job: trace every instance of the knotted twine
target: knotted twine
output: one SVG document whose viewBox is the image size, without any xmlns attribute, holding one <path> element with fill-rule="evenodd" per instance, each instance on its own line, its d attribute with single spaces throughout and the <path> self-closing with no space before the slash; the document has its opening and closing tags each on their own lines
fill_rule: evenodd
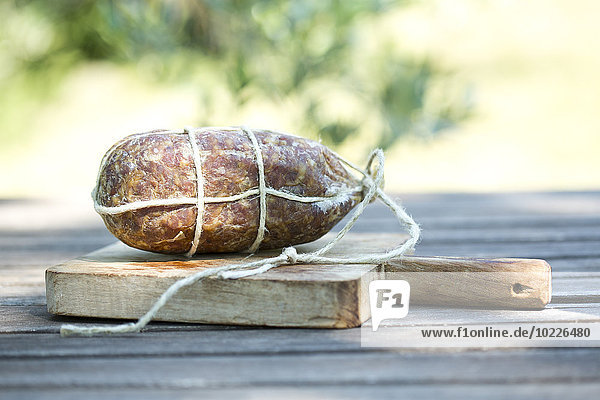
<svg viewBox="0 0 600 400">
<path fill-rule="evenodd" d="M 361 186 L 363 197 L 346 224 L 330 242 L 314 252 L 300 253 L 292 246 L 283 249 L 279 256 L 248 262 L 221 266 L 202 270 L 179 280 L 172 284 L 137 322 L 126 323 L 113 326 L 93 326 L 87 327 L 68 324 L 61 325 L 60 336 L 90 336 L 102 334 L 113 334 L 139 332 L 153 319 L 161 308 L 182 288 L 194 284 L 212 276 L 224 279 L 236 279 L 259 274 L 283 265 L 304 264 L 383 264 L 412 250 L 420 238 L 420 227 L 407 213 L 402 206 L 389 197 L 381 188 L 383 182 L 385 158 L 382 149 L 376 149 L 371 152 L 365 170 L 335 154 L 341 162 L 362 175 Z M 410 237 L 403 244 L 383 253 L 362 254 L 351 257 L 328 257 L 323 255 L 339 242 L 354 225 L 368 204 L 378 198 L 393 212 L 397 219 L 408 231 Z M 256 239 L 249 249 L 252 254 L 258 249 L 264 237 L 266 221 L 266 194 L 276 195 L 294 201 L 306 201 L 311 198 L 296 199 L 299 196 L 289 195 L 266 187 L 261 149 L 252 130 L 242 126 L 241 130 L 248 136 L 252 143 L 258 168 L 258 188 L 236 196 L 230 196 L 226 201 L 233 201 L 255 194 L 259 194 L 259 225 Z M 208 200 L 204 196 L 200 157 L 195 137 L 196 129 L 186 127 L 183 132 L 189 135 L 197 177 L 197 197 L 195 201 L 197 216 L 194 238 L 190 249 L 186 255 L 190 257 L 196 252 L 201 234 L 204 203 Z M 139 202 L 139 206 L 102 207 L 97 202 L 93 192 L 97 212 L 111 214 L 134 210 L 139 208 L 163 204 L 165 200 Z M 184 198 L 180 202 L 170 201 L 169 204 L 189 204 Z M 375 159 L 377 164 L 373 166 Z"/>
</svg>

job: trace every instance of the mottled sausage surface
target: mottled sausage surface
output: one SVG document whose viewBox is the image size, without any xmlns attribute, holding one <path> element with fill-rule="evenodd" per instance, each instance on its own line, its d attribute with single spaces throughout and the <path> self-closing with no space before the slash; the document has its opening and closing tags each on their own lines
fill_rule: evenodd
<svg viewBox="0 0 600 400">
<path fill-rule="evenodd" d="M 256 239 L 259 226 L 259 179 L 256 150 L 247 134 L 239 128 L 207 128 L 194 131 L 194 135 L 160 131 L 132 135 L 115 144 L 106 155 L 101 166 L 94 195 L 97 208 L 109 230 L 119 239 L 130 246 L 145 250 L 166 253 L 187 253 L 191 248 L 197 221 L 197 205 L 191 203 L 198 195 L 197 169 L 190 140 L 194 140 L 198 148 L 204 198 L 201 233 L 196 253 L 245 251 Z M 266 188 L 301 197 L 317 197 L 316 201 L 306 202 L 288 199 L 266 192 L 266 232 L 259 249 L 276 248 L 313 241 L 325 234 L 361 200 L 360 182 L 346 170 L 336 155 L 319 143 L 295 136 L 264 130 L 253 130 L 263 159 Z M 143 201 L 185 198 L 188 203 L 165 206 L 144 206 Z M 250 195 L 233 201 L 220 201 L 219 198 L 241 195 L 253 190 Z M 132 211 L 106 213 L 127 205 L 131 205 Z"/>
</svg>

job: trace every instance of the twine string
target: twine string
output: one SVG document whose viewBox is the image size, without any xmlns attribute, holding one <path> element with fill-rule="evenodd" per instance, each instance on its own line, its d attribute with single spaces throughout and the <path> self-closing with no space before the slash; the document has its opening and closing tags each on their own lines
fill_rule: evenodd
<svg viewBox="0 0 600 400">
<path fill-rule="evenodd" d="M 202 171 L 201 160 L 194 130 L 187 127 L 183 129 L 188 136 L 191 147 L 193 160 L 195 165 L 197 186 L 197 200 L 196 205 L 197 215 L 195 224 L 193 241 L 189 250 L 186 254 L 186 256 L 191 257 L 194 255 L 198 247 L 202 231 L 204 208 L 204 181 Z"/>
<path fill-rule="evenodd" d="M 61 336 L 91 336 L 101 334 L 112 334 L 138 332 L 146 326 L 166 303 L 182 288 L 199 282 L 208 277 L 215 277 L 225 279 L 236 279 L 259 274 L 282 265 L 302 264 L 382 264 L 405 254 L 417 244 L 420 236 L 420 227 L 407 213 L 402 206 L 387 195 L 380 187 L 383 182 L 385 158 L 382 149 L 376 149 L 371 154 L 365 170 L 338 156 L 344 164 L 363 175 L 360 189 L 364 196 L 342 229 L 331 241 L 316 251 L 304 253 L 298 253 L 295 247 L 285 247 L 280 255 L 255 261 L 228 265 L 202 270 L 175 282 L 166 290 L 146 313 L 135 322 L 109 326 L 93 326 L 89 327 L 66 324 L 62 325 L 60 331 Z M 394 214 L 399 222 L 407 229 L 410 237 L 403 244 L 383 253 L 370 253 L 347 257 L 328 257 L 323 255 L 337 244 L 354 225 L 368 204 L 378 197 Z M 257 192 L 263 196 L 260 219 L 266 218 L 266 193 L 265 186 Z M 258 247 L 262 238 L 258 240 L 261 230 L 264 226 L 264 222 L 259 224 L 257 238 L 250 250 L 258 242 Z M 199 161 L 195 160 L 197 168 L 198 184 L 201 184 L 201 171 Z M 200 199 L 200 187 L 195 205 L 204 207 L 205 199 Z M 256 142 L 255 146 L 257 162 L 262 163 L 262 157 L 258 156 L 260 149 Z M 197 224 L 194 242 L 201 232 Z M 197 221 L 202 221 L 199 208 Z M 196 248 L 193 243 L 188 254 Z M 247 128 L 243 128 L 243 132 L 253 132 Z M 377 165 L 373 167 L 373 160 L 377 160 Z M 247 133 L 251 140 L 253 136 Z M 185 129 L 189 133 L 193 130 Z M 194 137 L 192 133 L 190 140 Z"/>
<path fill-rule="evenodd" d="M 258 170 L 259 198 L 259 222 L 257 235 L 253 244 L 249 247 L 248 252 L 253 253 L 257 251 L 264 238 L 266 229 L 267 204 L 266 199 L 266 184 L 264 167 L 264 163 L 262 155 L 262 151 L 259 145 L 256 137 L 253 131 L 245 127 L 241 127 L 242 130 L 250 139 L 254 149 L 256 162 Z"/>
</svg>

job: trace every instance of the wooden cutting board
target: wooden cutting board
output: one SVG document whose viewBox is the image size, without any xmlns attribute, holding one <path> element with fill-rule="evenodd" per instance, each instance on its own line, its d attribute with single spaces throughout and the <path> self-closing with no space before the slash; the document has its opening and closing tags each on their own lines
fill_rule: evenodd
<svg viewBox="0 0 600 400">
<path fill-rule="evenodd" d="M 411 304 L 513 309 L 542 309 L 551 299 L 551 268 L 545 261 L 530 259 L 505 259 L 422 257 L 410 256 L 392 260 L 384 265 L 294 265 L 281 266 L 258 275 L 232 280 L 211 277 L 180 290 L 158 313 L 155 319 L 165 321 L 244 325 L 299 327 L 342 328 L 358 326 L 370 318 L 368 286 L 373 279 L 405 279 L 411 286 Z M 200 255 L 190 259 L 180 256 L 164 255 L 137 250 L 118 242 L 73 260 L 50 268 L 46 272 L 46 292 L 48 312 L 61 315 L 125 319 L 136 319 L 146 313 L 162 293 L 176 281 L 203 269 L 279 255 L 281 250 L 262 252 L 249 258 L 247 254 L 220 254 Z M 404 234 L 363 234 L 347 235 L 328 255 L 340 257 L 378 252 L 395 247 L 408 239 Z M 315 251 L 334 236 L 329 235 L 318 241 L 297 247 L 299 252 Z"/>
<path fill-rule="evenodd" d="M 158 312 L 156 320 L 221 324 L 339 328 L 358 326 L 370 317 L 367 292 L 369 282 L 377 277 L 376 272 L 382 270 L 382 266 L 372 265 L 295 265 L 278 267 L 262 274 L 235 280 L 208 278 L 182 290 Z M 62 315 L 128 319 L 136 319 L 145 313 L 165 290 L 176 281 L 202 269 L 279 255 L 281 250 L 262 252 L 248 259 L 248 254 L 222 254 L 200 255 L 191 259 L 177 256 L 157 254 L 134 249 L 118 242 L 81 257 L 50 268 L 46 272 L 46 294 L 49 313 Z M 346 256 L 360 252 L 370 252 L 392 247 L 405 241 L 407 235 L 355 235 L 349 234 L 329 254 L 333 256 Z M 332 235 L 310 244 L 296 246 L 299 252 L 312 251 L 322 246 Z"/>
</svg>

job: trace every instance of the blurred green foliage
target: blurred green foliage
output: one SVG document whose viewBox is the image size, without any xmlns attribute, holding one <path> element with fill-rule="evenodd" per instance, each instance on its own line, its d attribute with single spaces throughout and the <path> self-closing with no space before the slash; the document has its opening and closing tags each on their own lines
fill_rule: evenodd
<svg viewBox="0 0 600 400">
<path fill-rule="evenodd" d="M 368 130 L 376 145 L 387 148 L 403 135 L 431 136 L 463 119 L 470 109 L 464 90 L 447 84 L 452 77 L 431 60 L 412 58 L 400 53 L 396 37 L 377 37 L 365 42 L 364 36 L 386 12 L 403 6 L 402 2 L 379 0 L 346 1 L 342 0 L 267 1 L 227 0 L 188 1 L 184 0 L 158 1 L 31 0 L 26 1 L 6 1 L 0 4 L 4 22 L 0 28 L 0 106 L 7 110 L 10 104 L 19 104 L 5 119 L 21 120 L 45 99 L 71 70 L 82 63 L 99 60 L 136 67 L 145 78 L 163 82 L 188 82 L 196 86 L 203 105 L 196 123 L 212 125 L 211 112 L 219 107 L 219 93 L 225 90 L 233 100 L 233 112 L 257 101 L 273 104 L 292 104 L 299 132 L 317 135 L 330 145 L 338 145 L 353 135 Z M 23 87 L 36 88 L 27 92 Z"/>
</svg>

